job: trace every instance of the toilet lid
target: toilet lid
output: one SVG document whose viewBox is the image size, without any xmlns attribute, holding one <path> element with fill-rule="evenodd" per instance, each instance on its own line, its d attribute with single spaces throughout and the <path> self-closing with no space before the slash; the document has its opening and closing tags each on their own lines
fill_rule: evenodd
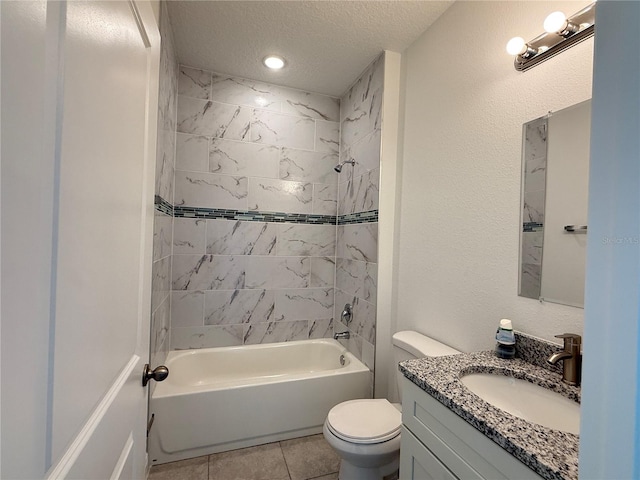
<svg viewBox="0 0 640 480">
<path fill-rule="evenodd" d="M 385 399 L 360 399 L 341 403 L 331 409 L 327 417 L 327 427 L 338 437 L 349 442 L 365 444 L 370 443 L 380 443 L 395 437 L 400 433 L 401 419 L 401 412 Z"/>
</svg>

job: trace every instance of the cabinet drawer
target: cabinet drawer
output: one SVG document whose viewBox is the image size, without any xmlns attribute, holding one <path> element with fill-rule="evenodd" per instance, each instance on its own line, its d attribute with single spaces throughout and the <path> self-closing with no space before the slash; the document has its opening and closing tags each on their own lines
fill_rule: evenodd
<svg viewBox="0 0 640 480">
<path fill-rule="evenodd" d="M 435 399 L 404 377 L 403 381 L 403 423 L 455 476 L 465 479 L 478 479 L 507 480 L 517 478 L 521 480 L 530 479 L 541 480 L 540 476 Z"/>
</svg>

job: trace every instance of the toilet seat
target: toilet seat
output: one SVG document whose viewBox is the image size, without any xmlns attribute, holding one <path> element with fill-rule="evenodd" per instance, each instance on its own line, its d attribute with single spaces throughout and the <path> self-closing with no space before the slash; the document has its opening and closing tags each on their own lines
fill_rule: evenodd
<svg viewBox="0 0 640 480">
<path fill-rule="evenodd" d="M 401 412 L 386 399 L 361 399 L 344 402 L 334 407 L 328 413 L 326 424 L 331 433 L 344 441 L 359 444 L 372 444 L 385 442 L 396 437 L 400 434 L 401 418 Z"/>
</svg>

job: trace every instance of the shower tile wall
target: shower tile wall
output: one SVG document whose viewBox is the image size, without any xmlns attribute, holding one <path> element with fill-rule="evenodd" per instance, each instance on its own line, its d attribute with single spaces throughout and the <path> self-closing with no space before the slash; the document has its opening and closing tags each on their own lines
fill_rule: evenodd
<svg viewBox="0 0 640 480">
<path fill-rule="evenodd" d="M 379 188 L 381 129 L 381 112 L 384 71 L 384 57 L 380 56 L 360 77 L 352 87 L 341 99 L 341 161 L 355 159 L 355 165 L 346 164 L 339 176 L 338 191 L 338 222 L 336 262 L 335 331 L 351 330 L 351 338 L 344 342 L 350 351 L 358 357 L 373 371 L 374 367 L 374 350 L 376 331 L 376 312 L 378 229 L 378 198 Z M 347 302 L 353 305 L 353 320 L 347 325 L 340 321 L 342 309 Z"/>
<path fill-rule="evenodd" d="M 544 117 L 527 123 L 524 128 L 525 135 L 524 154 L 524 171 L 522 221 L 522 236 L 521 261 L 519 292 L 521 296 L 538 299 L 541 294 L 541 278 L 545 207 L 548 118 Z"/>
<path fill-rule="evenodd" d="M 171 344 L 173 349 L 197 348 L 274 342 L 332 336 L 333 324 L 338 176 L 333 169 L 339 159 L 339 99 L 180 66 L 178 86 L 177 143 L 175 180 L 171 320 Z"/>
<path fill-rule="evenodd" d="M 160 19 L 161 48 L 156 169 L 155 195 L 156 199 L 154 224 L 152 281 L 152 305 L 150 359 L 152 365 L 159 365 L 163 363 L 170 348 L 170 311 L 171 265 L 173 218 L 172 208 L 175 155 L 178 67 L 174 51 L 172 31 L 166 8 L 166 4 L 162 1 Z M 156 385 L 152 382 L 152 389 Z"/>
</svg>

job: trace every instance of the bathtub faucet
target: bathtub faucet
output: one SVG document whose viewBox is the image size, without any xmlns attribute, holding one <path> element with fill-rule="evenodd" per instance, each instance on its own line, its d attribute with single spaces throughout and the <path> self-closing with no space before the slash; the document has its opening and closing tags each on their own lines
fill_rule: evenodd
<svg viewBox="0 0 640 480">
<path fill-rule="evenodd" d="M 348 331 L 344 331 L 346 332 L 336 333 L 334 334 L 334 338 L 335 340 L 342 339 L 349 339 L 350 337 L 350 332 Z"/>
</svg>

